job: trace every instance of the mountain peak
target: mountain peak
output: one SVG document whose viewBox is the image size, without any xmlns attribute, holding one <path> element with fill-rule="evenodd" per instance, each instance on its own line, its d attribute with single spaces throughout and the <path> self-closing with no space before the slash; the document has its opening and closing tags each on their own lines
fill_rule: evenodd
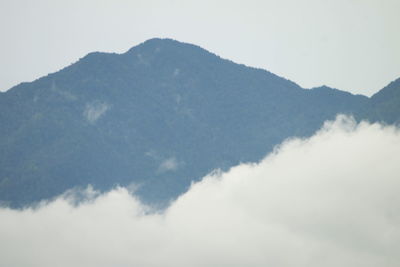
<svg viewBox="0 0 400 267">
<path fill-rule="evenodd" d="M 159 43 L 157 44 L 164 43 L 174 43 L 178 44 L 183 42 L 180 42 L 174 39 L 170 38 L 162 38 L 154 37 L 156 38 L 152 38 L 145 41 L 142 43 L 144 44 Z"/>
<path fill-rule="evenodd" d="M 400 78 L 397 79 L 391 82 L 381 90 L 376 93 L 371 97 L 374 99 L 382 99 L 394 97 L 396 94 L 396 96 L 400 94 Z"/>
<path fill-rule="evenodd" d="M 330 87 L 325 85 L 320 86 L 311 88 L 311 90 L 330 90 L 334 89 Z"/>
<path fill-rule="evenodd" d="M 142 50 L 154 50 L 155 52 L 159 52 L 163 49 L 185 49 L 183 48 L 189 49 L 187 48 L 193 49 L 195 48 L 200 50 L 207 51 L 206 50 L 198 46 L 191 44 L 182 42 L 169 38 L 151 38 L 153 39 L 149 39 L 138 45 L 133 47 L 126 52 L 128 53 L 132 53 L 139 49 Z"/>
</svg>

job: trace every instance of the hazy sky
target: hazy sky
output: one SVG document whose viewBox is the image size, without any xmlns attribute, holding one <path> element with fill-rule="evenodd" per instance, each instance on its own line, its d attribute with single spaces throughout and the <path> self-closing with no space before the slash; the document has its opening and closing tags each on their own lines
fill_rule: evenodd
<svg viewBox="0 0 400 267">
<path fill-rule="evenodd" d="M 196 44 L 225 58 L 252 66 L 264 68 L 308 88 L 324 84 L 344 90 L 367 95 L 371 95 L 400 76 L 400 36 L 398 28 L 400 24 L 400 1 L 396 0 L 250 0 L 243 1 L 225 0 L 220 1 L 156 0 L 86 0 L 0 0 L 0 30 L 1 34 L 0 51 L 0 90 L 4 91 L 20 82 L 33 80 L 70 64 L 92 51 L 123 52 L 151 37 L 167 37 Z"/>
<path fill-rule="evenodd" d="M 398 267 L 400 260 L 400 215 L 399 174 L 400 133 L 398 128 L 365 124 L 357 125 L 351 120 L 342 117 L 309 139 L 289 141 L 258 164 L 242 164 L 225 173 L 215 173 L 195 184 L 166 210 L 158 213 L 152 212 L 124 189 L 117 189 L 99 196 L 88 190 L 89 201 L 77 206 L 61 197 L 50 203 L 34 209 L 14 210 L 0 207 L 0 266 L 15 267 L 68 267 L 125 267 L 129 266 L 158 267 L 250 266 L 301 267 Z"/>
</svg>

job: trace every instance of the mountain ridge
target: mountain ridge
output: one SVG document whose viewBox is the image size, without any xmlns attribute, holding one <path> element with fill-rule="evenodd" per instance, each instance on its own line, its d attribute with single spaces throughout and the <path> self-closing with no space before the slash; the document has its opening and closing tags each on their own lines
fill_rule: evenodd
<svg viewBox="0 0 400 267">
<path fill-rule="evenodd" d="M 86 60 L 91 57 L 106 56 L 121 56 L 138 53 L 137 52 L 138 49 L 145 47 L 149 45 L 154 48 L 161 43 L 168 43 L 171 45 L 177 45 L 181 47 L 185 47 L 190 48 L 194 50 L 199 50 L 203 52 L 203 54 L 208 54 L 214 56 L 219 59 L 229 62 L 233 63 L 239 66 L 243 66 L 251 69 L 267 73 L 274 76 L 285 80 L 291 83 L 295 86 L 305 90 L 318 90 L 322 88 L 328 88 L 334 90 L 336 90 L 358 96 L 363 96 L 371 98 L 362 94 L 355 94 L 351 92 L 346 91 L 331 87 L 327 85 L 316 86 L 311 88 L 306 88 L 302 87 L 295 82 L 282 76 L 277 75 L 266 69 L 262 68 L 255 67 L 241 63 L 238 63 L 226 58 L 224 58 L 197 45 L 185 42 L 178 41 L 174 39 L 170 38 L 163 38 L 155 37 L 138 44 L 121 53 L 109 52 L 96 51 L 90 52 L 76 61 L 67 66 L 60 69 L 60 70 L 49 73 L 32 81 L 22 82 L 12 87 L 6 91 L 0 91 L 0 93 L 5 93 L 9 91 L 15 87 L 18 87 L 24 84 L 28 84 L 47 77 L 58 73 L 76 64 Z M 374 94 L 375 96 L 380 90 Z"/>
</svg>

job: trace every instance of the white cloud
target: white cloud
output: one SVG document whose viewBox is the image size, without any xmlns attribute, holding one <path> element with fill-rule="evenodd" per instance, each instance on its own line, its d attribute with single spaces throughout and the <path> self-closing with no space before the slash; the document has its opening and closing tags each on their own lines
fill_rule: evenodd
<svg viewBox="0 0 400 267">
<path fill-rule="evenodd" d="M 175 157 L 171 157 L 162 161 L 158 169 L 158 172 L 161 173 L 169 171 L 173 171 L 177 170 L 180 164 Z"/>
<path fill-rule="evenodd" d="M 94 124 L 101 116 L 105 114 L 105 112 L 111 107 L 107 104 L 108 103 L 95 101 L 96 102 L 88 103 L 86 104 L 85 109 L 83 113 L 84 116 L 89 123 Z"/>
<path fill-rule="evenodd" d="M 328 124 L 312 138 L 288 141 L 258 164 L 242 164 L 225 173 L 217 172 L 206 177 L 200 182 L 195 184 L 166 210 L 158 213 L 143 205 L 125 189 L 120 188 L 99 196 L 89 190 L 89 200 L 76 207 L 69 200 L 61 197 L 55 201 L 37 208 L 18 211 L 4 208 L 0 210 L 0 266 L 7 266 L 161 266 L 323 266 L 398 266 L 400 246 L 400 185 L 398 157 L 400 150 L 400 134 L 396 128 L 363 123 L 359 125 L 343 117 L 335 122 Z"/>
</svg>

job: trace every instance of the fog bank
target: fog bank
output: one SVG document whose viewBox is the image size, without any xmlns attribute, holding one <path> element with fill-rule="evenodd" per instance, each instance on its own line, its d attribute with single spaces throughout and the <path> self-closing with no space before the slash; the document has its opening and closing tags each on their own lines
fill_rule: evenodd
<svg viewBox="0 0 400 267">
<path fill-rule="evenodd" d="M 118 188 L 105 194 L 97 194 L 89 188 L 86 193 L 88 199 L 77 206 L 69 193 L 39 207 L 21 210 L 0 209 L 0 266 L 41 266 L 45 267 L 62 266 L 183 266 L 319 266 L 397 266 L 400 261 L 400 166 L 399 162 L 400 146 L 399 129 L 366 123 L 357 124 L 349 118 L 339 116 L 336 121 L 328 123 L 311 138 L 290 140 L 284 143 L 259 163 L 238 165 L 225 173 L 216 171 L 194 185 L 164 211 L 155 211 L 141 203 L 127 189 Z"/>
</svg>

